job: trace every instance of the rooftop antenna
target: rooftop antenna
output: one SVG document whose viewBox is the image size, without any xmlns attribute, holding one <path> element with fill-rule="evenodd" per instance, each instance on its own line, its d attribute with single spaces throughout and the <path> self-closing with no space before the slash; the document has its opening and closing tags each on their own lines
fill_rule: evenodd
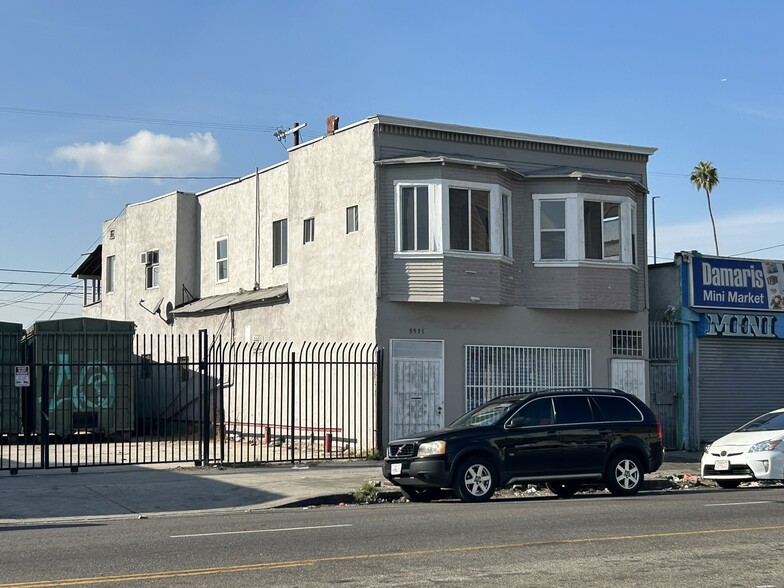
<svg viewBox="0 0 784 588">
<path fill-rule="evenodd" d="M 299 131 L 307 126 L 307 123 L 301 123 L 295 122 L 293 126 L 289 129 L 279 128 L 274 134 L 275 138 L 282 143 L 288 135 L 293 134 L 294 138 L 294 146 L 298 146 L 300 142 L 299 135 Z"/>
</svg>

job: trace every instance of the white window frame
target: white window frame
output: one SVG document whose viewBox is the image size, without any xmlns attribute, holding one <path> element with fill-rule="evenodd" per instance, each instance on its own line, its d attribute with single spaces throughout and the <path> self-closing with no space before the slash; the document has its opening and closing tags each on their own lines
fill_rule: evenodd
<svg viewBox="0 0 784 588">
<path fill-rule="evenodd" d="M 428 257 L 445 255 L 479 257 L 512 258 L 512 200 L 510 191 L 497 184 L 441 179 L 399 180 L 394 182 L 395 204 L 395 256 L 403 258 L 408 257 Z M 449 188 L 489 191 L 490 225 L 490 252 L 478 251 L 453 250 L 447 246 L 450 242 L 449 215 Z M 403 188 L 428 187 L 429 239 L 428 248 L 423 250 L 403 250 L 403 222 L 402 194 Z M 508 218 L 504 219 L 503 198 L 508 198 Z M 504 254 L 508 246 L 508 255 Z"/>
<path fill-rule="evenodd" d="M 346 234 L 357 232 L 359 229 L 359 222 L 358 205 L 354 205 L 346 208 Z"/>
<path fill-rule="evenodd" d="M 567 246 L 567 231 L 566 227 L 568 222 L 566 208 L 566 200 L 560 199 L 548 199 L 546 203 L 563 204 L 564 214 L 564 224 L 563 228 L 559 227 L 551 228 L 546 229 L 542 227 L 542 222 L 541 201 L 535 205 L 535 240 L 538 247 L 536 254 L 536 259 L 542 260 L 541 253 L 542 246 L 541 245 L 543 233 L 556 234 L 563 237 L 564 259 L 569 258 L 566 252 Z M 547 261 L 559 260 L 557 258 L 547 258 Z"/>
<path fill-rule="evenodd" d="M 221 236 L 223 237 L 216 238 L 214 242 L 215 246 L 215 253 L 216 283 L 220 283 L 227 282 L 229 279 L 228 265 L 229 261 L 228 246 L 228 236 Z M 219 248 L 219 242 L 226 241 L 226 248 L 225 257 L 220 257 Z M 225 277 L 221 279 L 221 266 L 225 267 Z"/>
<path fill-rule="evenodd" d="M 116 257 L 113 255 L 111 255 L 106 257 L 106 290 L 105 290 L 107 294 L 115 292 L 116 286 Z"/>
<path fill-rule="evenodd" d="M 147 251 L 146 259 L 147 261 L 145 267 L 145 289 L 155 289 L 159 287 L 160 275 L 160 262 L 159 264 L 160 253 L 158 249 Z"/>
<path fill-rule="evenodd" d="M 636 255 L 633 245 L 633 236 L 637 236 L 636 217 L 636 205 L 630 197 L 584 193 L 560 193 L 558 194 L 533 194 L 534 212 L 534 263 L 538 266 L 568 266 L 597 264 L 606 267 L 636 267 Z M 583 210 L 585 201 L 616 203 L 620 204 L 620 248 L 621 260 L 597 259 L 585 259 L 585 232 Z M 565 259 L 541 259 L 541 202 L 560 200 L 565 202 Z"/>
<path fill-rule="evenodd" d="M 272 263 L 273 267 L 287 265 L 288 251 L 288 218 L 284 218 L 273 222 L 273 233 L 272 237 L 273 245 L 273 258 Z M 276 236 L 276 228 L 279 227 L 278 233 Z"/>
<path fill-rule="evenodd" d="M 303 244 L 312 243 L 315 239 L 315 217 L 310 217 L 303 220 Z"/>
<path fill-rule="evenodd" d="M 396 235 L 395 252 L 407 255 L 417 255 L 437 253 L 442 253 L 441 225 L 440 221 L 442 212 L 440 204 L 441 196 L 441 187 L 438 180 L 431 179 L 422 181 L 398 181 L 394 182 L 395 190 L 395 217 Z M 428 244 L 425 249 L 415 250 L 403 250 L 403 188 L 419 188 L 421 187 L 427 188 L 428 212 Z"/>
</svg>

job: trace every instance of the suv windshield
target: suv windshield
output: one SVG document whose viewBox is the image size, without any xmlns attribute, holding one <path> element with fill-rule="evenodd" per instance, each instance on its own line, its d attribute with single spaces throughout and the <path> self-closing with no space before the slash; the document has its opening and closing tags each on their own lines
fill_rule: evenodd
<svg viewBox="0 0 784 588">
<path fill-rule="evenodd" d="M 486 426 L 496 424 L 500 421 L 503 416 L 514 403 L 513 401 L 506 401 L 502 402 L 495 402 L 481 406 L 459 418 L 449 425 L 450 428 Z"/>
<path fill-rule="evenodd" d="M 784 429 L 784 413 L 780 412 L 773 413 L 768 413 L 757 418 L 736 430 L 739 432 L 766 431 L 775 430 L 780 430 Z"/>
</svg>

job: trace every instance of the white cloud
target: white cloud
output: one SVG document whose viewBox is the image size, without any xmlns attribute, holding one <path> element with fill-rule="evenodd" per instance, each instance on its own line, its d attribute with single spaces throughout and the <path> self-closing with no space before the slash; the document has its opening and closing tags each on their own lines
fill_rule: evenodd
<svg viewBox="0 0 784 588">
<path fill-rule="evenodd" d="M 186 175 L 215 169 L 220 160 L 220 150 L 217 142 L 210 133 L 194 133 L 185 138 L 158 134 L 143 130 L 117 144 L 102 142 L 87 144 L 77 144 L 61 147 L 54 151 L 53 157 L 58 160 L 75 162 L 81 172 L 87 171 L 98 174 L 126 176 L 153 175 Z"/>
<path fill-rule="evenodd" d="M 720 253 L 724 256 L 732 256 L 741 254 L 742 257 L 766 259 L 784 259 L 784 207 L 764 210 L 751 210 L 735 215 L 716 218 L 716 229 Z M 709 255 L 715 254 L 715 248 L 712 229 L 708 215 L 696 222 L 663 225 L 657 223 L 656 232 L 656 251 L 659 263 L 673 260 L 673 252 L 696 250 Z M 653 233 L 649 230 L 649 255 L 653 255 Z"/>
</svg>

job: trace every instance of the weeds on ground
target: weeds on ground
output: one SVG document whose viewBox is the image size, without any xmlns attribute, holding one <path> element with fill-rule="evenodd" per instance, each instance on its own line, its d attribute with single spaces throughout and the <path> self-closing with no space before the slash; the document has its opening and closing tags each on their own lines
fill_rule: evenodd
<svg viewBox="0 0 784 588">
<path fill-rule="evenodd" d="M 378 502 L 379 487 L 374 483 L 369 481 L 364 483 L 360 488 L 353 493 L 355 503 L 360 504 L 372 504 Z"/>
</svg>

